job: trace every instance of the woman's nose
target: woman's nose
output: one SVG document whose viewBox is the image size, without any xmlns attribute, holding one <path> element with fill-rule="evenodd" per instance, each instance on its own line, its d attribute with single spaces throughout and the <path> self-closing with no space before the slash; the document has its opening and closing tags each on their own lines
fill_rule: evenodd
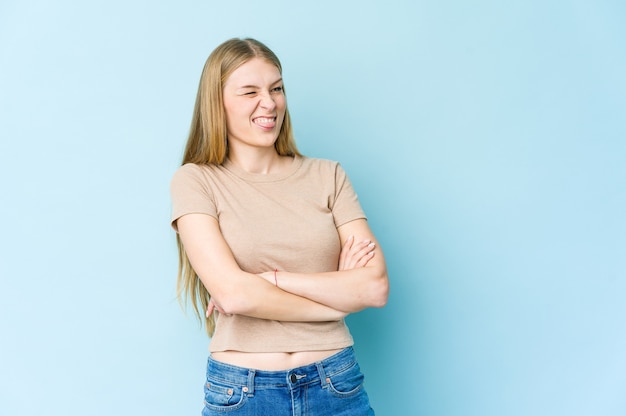
<svg viewBox="0 0 626 416">
<path fill-rule="evenodd" d="M 269 92 L 265 92 L 260 95 L 261 100 L 260 105 L 264 108 L 272 109 L 273 110 L 276 105 L 276 104 L 273 97 L 272 96 Z"/>
</svg>

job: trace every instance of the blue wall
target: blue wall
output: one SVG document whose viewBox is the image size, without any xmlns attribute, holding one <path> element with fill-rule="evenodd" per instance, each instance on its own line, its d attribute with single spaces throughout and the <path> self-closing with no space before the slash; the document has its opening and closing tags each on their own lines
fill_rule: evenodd
<svg viewBox="0 0 626 416">
<path fill-rule="evenodd" d="M 299 146 L 308 155 L 340 160 L 353 181 L 388 259 L 393 289 L 386 309 L 366 311 L 349 318 L 372 401 L 379 415 L 479 416 L 524 415 L 626 415 L 626 97 L 625 6 L 619 1 L 364 1 L 266 2 L 41 1 L 4 1 L 0 7 L 0 214 L 4 221 L 0 250 L 0 415 L 199 415 L 207 340 L 190 314 L 184 316 L 175 300 L 176 257 L 173 232 L 168 228 L 170 176 L 179 163 L 201 68 L 210 50 L 232 36 L 254 36 L 267 43 L 281 56 Z"/>
</svg>

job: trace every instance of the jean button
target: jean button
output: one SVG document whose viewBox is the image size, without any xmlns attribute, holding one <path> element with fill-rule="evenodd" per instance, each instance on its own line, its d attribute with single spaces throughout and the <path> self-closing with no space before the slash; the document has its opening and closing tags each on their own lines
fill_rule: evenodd
<svg viewBox="0 0 626 416">
<path fill-rule="evenodd" d="M 289 378 L 291 382 L 292 383 L 296 383 L 297 379 L 297 375 L 296 377 L 295 373 L 292 373 Z"/>
</svg>

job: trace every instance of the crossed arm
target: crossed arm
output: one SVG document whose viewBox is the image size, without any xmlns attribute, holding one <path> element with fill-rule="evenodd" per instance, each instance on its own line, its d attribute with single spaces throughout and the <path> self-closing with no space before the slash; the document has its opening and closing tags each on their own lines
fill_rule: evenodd
<svg viewBox="0 0 626 416">
<path fill-rule="evenodd" d="M 388 282 L 384 258 L 365 220 L 355 220 L 338 228 L 342 249 L 338 271 L 323 273 L 296 273 L 281 271 L 277 273 L 278 287 L 274 281 L 274 270 L 258 275 L 241 271 L 222 235 L 216 219 L 204 214 L 189 214 L 177 219 L 177 227 L 186 252 L 192 265 L 205 287 L 212 295 L 211 306 L 226 314 L 236 314 L 265 319 L 288 321 L 325 321 L 341 319 L 350 313 L 369 307 L 381 307 L 387 302 Z"/>
</svg>

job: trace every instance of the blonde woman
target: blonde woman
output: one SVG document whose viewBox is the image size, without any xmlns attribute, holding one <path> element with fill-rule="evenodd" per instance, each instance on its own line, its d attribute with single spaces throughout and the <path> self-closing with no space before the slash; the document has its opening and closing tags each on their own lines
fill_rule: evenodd
<svg viewBox="0 0 626 416">
<path fill-rule="evenodd" d="M 179 296 L 191 299 L 197 313 L 206 313 L 206 326 L 211 337 L 203 415 L 373 415 L 352 346 L 353 340 L 343 318 L 367 307 L 383 307 L 388 299 L 388 280 L 384 258 L 344 170 L 335 162 L 304 157 L 297 150 L 293 137 L 279 60 L 271 50 L 255 39 L 231 39 L 218 46 L 208 58 L 201 77 L 189 136 L 182 165 L 171 180 L 172 224 L 177 232 L 180 253 Z"/>
</svg>

